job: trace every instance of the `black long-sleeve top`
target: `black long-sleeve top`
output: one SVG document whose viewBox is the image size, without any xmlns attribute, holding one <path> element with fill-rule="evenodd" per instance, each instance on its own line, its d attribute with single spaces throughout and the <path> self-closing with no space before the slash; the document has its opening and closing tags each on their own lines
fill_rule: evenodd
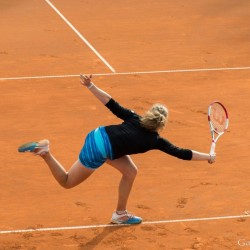
<svg viewBox="0 0 250 250">
<path fill-rule="evenodd" d="M 134 154 L 143 153 L 153 149 L 160 150 L 166 153 L 181 159 L 186 160 L 192 160 L 192 150 L 177 147 L 162 137 L 156 132 L 152 132 L 141 126 L 140 120 L 140 116 L 132 111 L 128 109 L 123 107 L 117 102 L 113 99 L 109 99 L 111 100 L 106 104 L 107 109 L 108 107 L 112 113 L 125 122 L 117 125 L 110 125 L 105 127 L 107 133 L 109 137 L 112 148 L 113 155 L 113 159 L 119 158 L 125 155 L 129 155 Z"/>
</svg>

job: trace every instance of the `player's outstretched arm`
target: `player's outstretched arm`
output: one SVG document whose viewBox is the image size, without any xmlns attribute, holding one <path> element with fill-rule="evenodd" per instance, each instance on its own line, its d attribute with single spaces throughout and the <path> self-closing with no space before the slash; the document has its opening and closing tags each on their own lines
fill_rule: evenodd
<svg viewBox="0 0 250 250">
<path fill-rule="evenodd" d="M 99 88 L 91 81 L 92 79 L 92 75 L 89 76 L 80 74 L 80 80 L 81 84 L 87 87 L 97 99 L 99 99 L 105 106 L 108 103 L 111 98 L 111 96 L 107 93 Z"/>
<path fill-rule="evenodd" d="M 211 155 L 206 153 L 202 153 L 197 151 L 192 150 L 192 155 L 193 153 L 192 160 L 201 161 L 205 160 L 206 161 L 211 164 L 215 162 L 216 155 L 215 154 Z"/>
</svg>

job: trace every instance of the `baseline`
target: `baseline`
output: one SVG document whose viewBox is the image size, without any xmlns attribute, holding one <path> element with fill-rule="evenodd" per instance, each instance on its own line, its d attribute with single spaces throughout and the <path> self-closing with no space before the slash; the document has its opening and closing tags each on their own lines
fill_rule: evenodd
<svg viewBox="0 0 250 250">
<path fill-rule="evenodd" d="M 218 71 L 226 71 L 245 70 L 250 70 L 250 66 L 248 67 L 238 67 L 218 68 L 208 68 L 188 69 L 183 69 L 163 70 L 149 71 L 129 72 L 124 72 L 104 73 L 92 73 L 93 76 L 107 76 L 126 75 L 130 75 L 147 74 L 151 74 L 170 73 L 183 73 L 188 72 L 186 73 L 195 72 Z M 0 81 L 13 80 L 21 80 L 38 79 L 57 78 L 68 78 L 79 77 L 79 74 L 69 74 L 67 75 L 57 75 L 37 76 L 31 76 L 11 77 L 6 77 L 0 78 Z M 83 73 L 86 74 L 90 74 L 88 73 Z"/>
<path fill-rule="evenodd" d="M 131 225 L 121 224 L 104 224 L 102 225 L 98 225 L 78 226 L 65 227 L 45 228 L 30 229 L 14 230 L 10 230 L 0 231 L 0 234 L 5 234 L 24 233 L 32 232 L 51 231 L 74 230 L 85 229 L 99 228 L 116 227 L 129 226 Z M 247 214 L 245 211 L 245 214 L 241 215 L 229 216 L 209 217 L 203 218 L 199 218 L 181 219 L 169 220 L 153 221 L 143 222 L 142 225 L 151 224 L 159 224 L 174 223 L 187 222 L 208 221 L 216 220 L 235 219 L 250 218 L 250 214 Z"/>
</svg>

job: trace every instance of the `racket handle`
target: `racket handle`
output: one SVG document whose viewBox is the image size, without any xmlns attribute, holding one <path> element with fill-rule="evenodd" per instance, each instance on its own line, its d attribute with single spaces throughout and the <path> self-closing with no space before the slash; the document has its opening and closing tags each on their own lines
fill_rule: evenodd
<svg viewBox="0 0 250 250">
<path fill-rule="evenodd" d="M 213 155 L 215 152 L 216 143 L 213 141 L 210 148 L 210 155 Z"/>
</svg>

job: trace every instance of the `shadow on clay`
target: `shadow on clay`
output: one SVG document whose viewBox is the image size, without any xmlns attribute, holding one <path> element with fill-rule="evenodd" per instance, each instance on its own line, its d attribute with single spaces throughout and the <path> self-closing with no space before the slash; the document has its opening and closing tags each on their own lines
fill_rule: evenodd
<svg viewBox="0 0 250 250">
<path fill-rule="evenodd" d="M 89 241 L 87 243 L 83 244 L 83 243 L 79 245 L 78 249 L 85 250 L 83 249 L 87 249 L 89 250 L 93 249 L 98 246 L 98 244 L 104 240 L 107 236 L 115 232 L 116 231 L 121 229 L 125 227 L 123 226 L 115 226 L 113 227 L 107 227 L 102 230 L 102 232 L 97 235 Z"/>
</svg>

